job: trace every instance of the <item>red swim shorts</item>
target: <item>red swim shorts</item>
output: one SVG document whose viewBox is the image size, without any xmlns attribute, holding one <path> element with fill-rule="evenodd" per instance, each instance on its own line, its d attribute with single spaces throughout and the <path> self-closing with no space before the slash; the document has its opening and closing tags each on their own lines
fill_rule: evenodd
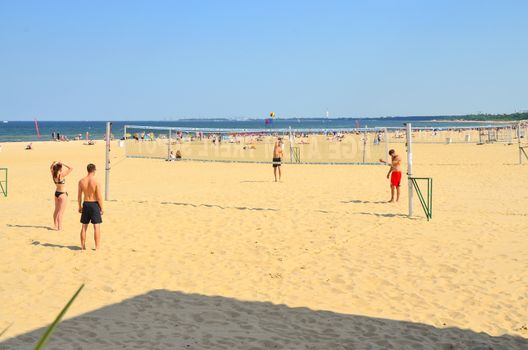
<svg viewBox="0 0 528 350">
<path fill-rule="evenodd" d="M 402 174 L 401 171 L 393 171 L 391 174 L 391 176 L 390 181 L 392 186 L 398 187 L 400 186 Z"/>
</svg>

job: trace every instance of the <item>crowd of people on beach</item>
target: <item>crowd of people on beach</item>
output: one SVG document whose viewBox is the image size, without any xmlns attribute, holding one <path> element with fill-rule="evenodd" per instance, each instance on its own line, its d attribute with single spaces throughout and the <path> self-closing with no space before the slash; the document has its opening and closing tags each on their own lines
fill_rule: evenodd
<svg viewBox="0 0 528 350">
<path fill-rule="evenodd" d="M 69 137 L 65 135 L 58 132 L 52 132 L 51 136 L 52 140 L 57 141 L 70 141 Z M 81 134 L 79 134 L 73 139 L 78 140 L 82 139 L 81 138 Z"/>
<path fill-rule="evenodd" d="M 101 235 L 100 224 L 102 223 L 103 205 L 101 186 L 95 177 L 96 169 L 95 164 L 88 164 L 86 176 L 79 180 L 77 198 L 79 208 L 81 227 L 81 248 L 86 250 L 86 232 L 89 224 L 93 224 L 94 230 L 95 248 L 100 249 Z M 54 161 L 50 166 L 50 171 L 55 187 L 53 221 L 55 230 L 62 230 L 63 218 L 68 199 L 68 193 L 66 189 L 66 179 L 73 171 L 72 167 L 60 161 Z M 394 149 L 389 150 L 390 161 L 379 159 L 380 162 L 389 165 L 389 170 L 386 176 L 389 180 L 390 190 L 390 198 L 389 203 L 398 202 L 400 197 L 400 188 L 402 176 L 401 165 L 401 159 Z M 282 137 L 276 135 L 274 143 L 271 163 L 275 182 L 280 182 L 282 178 L 282 169 L 284 141 Z M 202 133 L 198 133 L 193 137 L 207 139 L 213 142 L 221 142 L 221 135 L 210 134 L 206 136 Z M 181 150 L 172 150 L 166 161 L 177 161 L 183 159 Z M 333 132 L 325 135 L 333 141 L 340 141 L 345 137 L 345 133 Z M 384 134 L 377 132 L 374 137 L 373 143 L 381 143 L 384 139 Z M 52 136 L 57 140 L 66 140 L 65 136 L 53 132 Z M 181 141 L 184 137 L 184 133 L 176 133 L 177 140 Z M 141 140 L 150 139 L 155 136 L 142 134 Z M 302 140 L 308 136 L 301 133 L 294 136 Z M 25 147 L 29 150 L 33 149 L 32 142 Z M 432 134 L 440 131 L 432 129 Z M 247 149 L 255 145 L 247 145 Z"/>
<path fill-rule="evenodd" d="M 77 198 L 79 208 L 81 227 L 80 237 L 82 250 L 86 250 L 86 234 L 89 224 L 93 224 L 94 230 L 95 250 L 100 249 L 101 239 L 101 233 L 100 226 L 102 222 L 103 208 L 103 202 L 101 186 L 95 177 L 96 169 L 95 164 L 88 164 L 86 176 L 79 180 Z M 73 171 L 72 167 L 60 161 L 54 161 L 50 166 L 50 173 L 55 186 L 53 220 L 55 230 L 62 231 L 63 219 L 68 200 L 68 193 L 66 189 L 66 179 Z M 387 176 L 389 180 L 391 196 L 389 202 L 399 202 L 402 175 L 401 168 L 401 158 L 392 148 L 389 152 L 390 159 L 389 163 L 382 159 L 378 160 L 390 166 Z M 275 182 L 280 182 L 282 178 L 282 168 L 284 141 L 279 135 L 274 142 L 272 161 L 273 174 Z M 176 161 L 182 159 L 182 154 L 180 150 L 170 152 L 167 161 Z M 344 138 L 344 133 L 336 133 L 326 135 L 334 140 L 340 140 Z M 53 133 L 53 137 L 57 140 L 66 140 L 65 136 L 58 133 Z M 376 133 L 374 142 L 380 143 L 383 139 L 382 133 Z M 221 137 L 209 136 L 213 140 L 221 140 Z M 32 149 L 32 142 L 25 146 L 28 150 Z M 197 134 L 196 137 L 204 137 L 204 134 Z M 183 133 L 177 136 L 183 139 Z M 299 138 L 307 136 L 299 134 Z"/>
<path fill-rule="evenodd" d="M 87 175 L 78 182 L 78 203 L 81 216 L 81 248 L 86 250 L 86 231 L 90 223 L 94 225 L 94 236 L 96 249 L 100 249 L 100 224 L 102 223 L 103 205 L 101 186 L 95 177 L 96 167 L 91 163 L 87 167 Z M 73 168 L 61 161 L 54 161 L 50 166 L 50 172 L 55 186 L 54 199 L 55 206 L 53 214 L 54 230 L 62 230 L 63 217 L 67 203 L 68 193 L 66 189 L 66 177 L 72 173 Z M 379 158 L 380 162 L 389 165 L 389 170 L 386 176 L 390 185 L 390 202 L 398 202 L 400 197 L 400 188 L 402 176 L 401 167 L 401 158 L 393 148 L 389 152 L 390 162 Z M 272 158 L 273 173 L 275 182 L 281 182 L 284 141 L 279 135 L 274 142 Z M 183 160 L 181 150 L 172 150 L 166 161 Z M 333 141 L 340 141 L 345 137 L 345 133 L 335 132 L 326 135 Z M 221 142 L 222 136 L 211 134 L 206 137 L 214 142 Z M 384 136 L 381 132 L 375 134 L 374 143 L 381 143 Z M 53 133 L 53 137 L 57 140 L 63 140 L 68 139 L 58 133 Z M 184 133 L 176 133 L 177 137 L 180 141 L 184 138 Z M 204 133 L 196 133 L 195 138 L 204 138 Z M 34 146 L 30 143 L 25 147 L 30 151 Z M 141 135 L 141 139 L 152 138 L 153 136 Z M 302 139 L 308 135 L 299 134 L 295 136 Z M 429 130 L 434 134 L 441 130 Z"/>
</svg>

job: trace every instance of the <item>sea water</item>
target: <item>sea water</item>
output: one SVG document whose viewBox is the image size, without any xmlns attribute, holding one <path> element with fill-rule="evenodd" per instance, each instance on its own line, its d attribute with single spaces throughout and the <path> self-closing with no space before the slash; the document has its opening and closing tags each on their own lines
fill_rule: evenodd
<svg viewBox="0 0 528 350">
<path fill-rule="evenodd" d="M 182 128 L 211 128 L 234 129 L 256 129 L 271 130 L 291 127 L 292 129 L 301 128 L 327 129 L 365 127 L 404 127 L 405 123 L 412 122 L 414 127 L 435 127 L 442 128 L 458 126 L 478 126 L 487 125 L 480 122 L 453 122 L 447 121 L 449 117 L 390 117 L 388 118 L 366 118 L 362 119 L 350 118 L 293 118 L 285 119 L 279 118 L 273 119 L 271 123 L 266 124 L 264 119 L 186 119 L 166 121 L 114 121 L 112 127 L 112 134 L 116 137 L 122 137 L 125 125 L 162 126 Z M 86 133 L 89 133 L 89 139 L 103 139 L 106 128 L 106 122 L 102 121 L 39 121 L 40 140 L 45 141 L 52 140 L 52 133 L 58 133 L 65 136 L 70 140 L 80 135 L 82 139 L 86 139 Z M 0 123 L 0 142 L 26 142 L 38 140 L 34 121 L 10 121 Z M 440 120 L 438 122 L 432 120 Z"/>
</svg>

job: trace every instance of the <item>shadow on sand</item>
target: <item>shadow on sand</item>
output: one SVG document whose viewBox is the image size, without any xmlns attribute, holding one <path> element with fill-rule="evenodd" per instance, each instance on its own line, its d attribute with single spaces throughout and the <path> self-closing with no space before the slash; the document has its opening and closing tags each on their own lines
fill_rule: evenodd
<svg viewBox="0 0 528 350">
<path fill-rule="evenodd" d="M 393 217 L 404 218 L 411 220 L 418 220 L 421 218 L 415 217 L 409 217 L 408 215 L 404 214 L 384 213 L 361 212 L 353 213 L 353 214 L 364 215 L 380 217 L 395 218 Z"/>
<path fill-rule="evenodd" d="M 81 248 L 77 246 L 67 246 L 56 244 L 47 243 L 43 243 L 39 241 L 34 241 L 30 244 L 37 246 L 40 246 L 54 248 L 60 248 L 72 250 L 74 251 L 81 250 Z"/>
<path fill-rule="evenodd" d="M 341 203 L 348 204 L 352 203 L 357 204 L 389 204 L 388 201 L 377 201 L 359 200 L 350 200 L 346 201 L 341 201 Z"/>
<path fill-rule="evenodd" d="M 505 349 L 512 350 L 528 348 L 528 339 L 508 335 L 496 336 L 455 328 L 437 328 L 429 325 L 410 322 L 336 313 L 327 311 L 316 311 L 305 308 L 295 308 L 263 302 L 240 301 L 236 299 L 160 290 L 154 290 L 148 293 L 63 321 L 51 338 L 46 349 L 251 349 L 425 349 Z M 33 348 L 45 328 L 41 328 L 0 342 L 0 350 Z"/>
<path fill-rule="evenodd" d="M 191 203 L 173 202 L 162 202 L 159 204 L 166 205 L 188 206 L 197 207 L 205 207 L 209 208 L 228 209 L 245 210 L 258 211 L 279 211 L 279 209 L 268 208 L 250 207 L 238 207 L 222 206 L 214 204 L 195 204 Z"/>
<path fill-rule="evenodd" d="M 52 227 L 39 225 L 16 225 L 8 224 L 5 226 L 9 227 L 18 228 L 31 228 L 40 229 L 44 229 L 52 231 L 55 231 Z"/>
</svg>

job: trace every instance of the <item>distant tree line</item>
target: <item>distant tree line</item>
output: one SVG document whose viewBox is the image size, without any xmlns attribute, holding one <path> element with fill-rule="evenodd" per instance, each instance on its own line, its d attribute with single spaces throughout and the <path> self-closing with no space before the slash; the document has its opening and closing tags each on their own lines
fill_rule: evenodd
<svg viewBox="0 0 528 350">
<path fill-rule="evenodd" d="M 467 115 L 456 117 L 457 119 L 466 120 L 490 121 L 505 121 L 524 120 L 528 120 L 528 111 L 526 112 L 520 112 L 508 114 L 475 114 Z"/>
</svg>

